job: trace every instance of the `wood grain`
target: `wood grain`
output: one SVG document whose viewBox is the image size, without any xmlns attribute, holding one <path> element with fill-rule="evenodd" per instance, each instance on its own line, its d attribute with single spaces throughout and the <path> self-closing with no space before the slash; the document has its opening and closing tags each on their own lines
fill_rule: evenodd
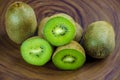
<svg viewBox="0 0 120 80">
<path fill-rule="evenodd" d="M 22 58 L 21 57 L 19 49 L 20 45 L 17 45 L 10 40 L 7 35 L 5 29 L 4 20 L 4 16 L 7 8 L 11 3 L 17 1 L 15 0 L 0 0 L 0 80 L 120 80 L 120 33 L 120 0 L 21 0 L 21 1 L 25 2 L 31 6 L 35 11 L 37 17 L 38 25 L 40 20 L 47 16 L 49 16 L 56 13 L 60 13 L 61 12 L 66 13 L 73 17 L 83 28 L 85 30 L 87 25 L 94 21 L 99 20 L 105 20 L 110 22 L 114 27 L 116 35 L 116 47 L 114 51 L 110 56 L 103 60 L 95 60 L 88 57 L 88 58 L 84 66 L 81 68 L 75 71 L 61 71 L 55 68 L 51 61 L 44 66 L 42 67 L 38 67 L 30 65 L 24 62 Z"/>
</svg>

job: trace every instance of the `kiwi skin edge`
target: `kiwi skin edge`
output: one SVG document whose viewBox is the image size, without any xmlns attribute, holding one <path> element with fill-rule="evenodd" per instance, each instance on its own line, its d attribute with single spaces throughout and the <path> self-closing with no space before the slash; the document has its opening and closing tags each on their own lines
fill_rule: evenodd
<svg viewBox="0 0 120 80">
<path fill-rule="evenodd" d="M 76 28 L 76 35 L 74 39 L 75 41 L 79 42 L 81 39 L 83 32 L 83 30 L 81 26 L 79 26 L 81 25 L 77 23 L 77 22 L 75 22 L 77 30 Z"/>
<path fill-rule="evenodd" d="M 79 46 L 81 45 L 79 44 L 75 41 L 71 41 L 71 43 L 69 43 L 69 44 L 58 47 L 54 53 L 53 56 L 53 58 L 55 54 L 59 51 L 65 49 L 74 49 L 80 51 L 82 54 L 83 52 L 84 57 L 85 55 L 85 50 L 81 47 L 83 46 Z"/>
<path fill-rule="evenodd" d="M 63 17 L 67 19 L 72 23 L 75 25 L 76 29 L 76 35 L 74 39 L 74 40 L 79 42 L 81 38 L 83 31 L 82 27 L 76 22 L 74 21 L 72 17 L 64 13 L 57 13 L 59 14 L 55 14 L 49 17 L 46 17 L 42 19 L 39 25 L 38 30 L 38 36 L 41 36 L 39 37 L 44 38 L 43 33 L 43 28 L 47 21 L 52 18 L 59 16 Z"/>
<path fill-rule="evenodd" d="M 15 2 L 10 5 L 9 6 L 5 14 L 5 21 L 6 31 L 10 39 L 14 42 L 18 44 L 20 44 L 26 39 L 34 35 L 35 32 L 37 28 L 37 22 L 34 10 L 27 4 L 23 2 L 19 1 Z"/>
<path fill-rule="evenodd" d="M 115 33 L 113 28 L 111 24 L 105 21 L 97 21 L 95 22 L 94 22 L 89 25 L 88 26 L 85 33 L 83 37 L 83 46 L 87 54 L 94 58 L 101 59 L 105 58 L 106 57 L 111 53 L 112 53 L 115 47 Z"/>
</svg>

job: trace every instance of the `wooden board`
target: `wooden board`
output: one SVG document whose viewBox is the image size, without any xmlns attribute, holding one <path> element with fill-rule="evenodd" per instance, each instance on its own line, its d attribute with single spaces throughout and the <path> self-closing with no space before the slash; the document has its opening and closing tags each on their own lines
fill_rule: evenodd
<svg viewBox="0 0 120 80">
<path fill-rule="evenodd" d="M 7 35 L 5 30 L 4 19 L 5 13 L 8 6 L 9 5 L 13 2 L 18 1 L 16 0 L 0 0 L 0 80 L 120 80 L 120 0 L 20 0 L 24 2 L 25 2 L 31 6 L 35 11 L 37 17 L 38 25 L 40 20 L 47 16 L 49 16 L 53 14 L 62 12 L 68 14 L 74 18 L 83 28 L 85 30 L 88 24 L 90 24 L 92 22 L 99 20 L 105 20 L 110 22 L 114 27 L 116 35 L 116 46 L 114 51 L 110 56 L 103 60 L 100 60 L 88 59 L 83 67 L 75 71 L 63 71 L 57 70 L 51 62 L 47 63 L 46 65 L 42 67 L 38 67 L 30 65 L 24 62 L 24 61 L 21 57 L 19 48 L 20 46 L 21 45 L 17 45 L 10 40 Z"/>
</svg>

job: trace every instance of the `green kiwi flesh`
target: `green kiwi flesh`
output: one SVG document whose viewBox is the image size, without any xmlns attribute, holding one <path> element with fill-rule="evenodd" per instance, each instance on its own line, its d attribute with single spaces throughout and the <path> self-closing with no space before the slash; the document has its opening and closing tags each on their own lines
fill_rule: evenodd
<svg viewBox="0 0 120 80">
<path fill-rule="evenodd" d="M 68 43 L 74 39 L 76 33 L 76 29 L 74 25 L 68 20 L 63 17 L 55 17 L 49 20 L 48 21 L 45 25 L 43 29 L 43 34 L 46 40 L 47 39 L 52 45 L 56 46 L 60 46 Z"/>
<path fill-rule="evenodd" d="M 82 67 L 85 62 L 86 59 L 84 50 L 81 45 L 78 45 L 80 44 L 75 41 L 72 41 L 72 42 L 68 44 L 57 48 L 55 52 L 52 57 L 52 60 L 54 64 L 58 69 L 65 70 L 75 70 L 81 67 Z"/>
<path fill-rule="evenodd" d="M 27 63 L 38 66 L 42 66 L 47 63 L 50 59 L 53 51 L 51 45 L 45 40 L 39 37 L 32 37 L 28 39 L 23 42 L 21 46 L 21 53 L 22 57 Z"/>
<path fill-rule="evenodd" d="M 18 1 L 13 3 L 8 7 L 8 8 L 5 14 L 5 19 L 6 31 L 8 35 L 11 40 L 18 44 L 22 43 L 24 40 L 34 35 L 35 32 L 37 27 L 37 22 L 35 14 L 33 9 L 27 4 L 23 2 Z"/>
<path fill-rule="evenodd" d="M 85 34 L 83 38 L 83 45 L 87 54 L 89 54 L 91 57 L 101 59 L 106 57 L 114 50 L 115 46 L 115 35 L 114 30 L 111 24 L 105 21 L 97 21 L 95 22 L 94 22 L 89 25 L 88 26 L 86 30 Z"/>
</svg>

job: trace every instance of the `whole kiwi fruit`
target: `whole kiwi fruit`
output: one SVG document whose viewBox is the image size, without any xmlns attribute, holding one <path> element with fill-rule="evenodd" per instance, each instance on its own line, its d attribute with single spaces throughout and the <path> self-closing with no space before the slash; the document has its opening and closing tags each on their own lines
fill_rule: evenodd
<svg viewBox="0 0 120 80">
<path fill-rule="evenodd" d="M 115 46 L 115 33 L 113 28 L 111 24 L 105 21 L 98 21 L 94 22 L 89 25 L 88 26 L 85 33 L 83 37 L 83 46 L 87 54 L 94 58 L 96 58 L 101 59 L 106 57 L 114 50 Z"/>
<path fill-rule="evenodd" d="M 29 37 L 33 35 L 34 35 L 35 32 L 37 27 L 37 22 L 34 10 L 27 4 L 23 2 L 19 1 L 17 2 L 15 2 L 10 5 L 7 10 L 5 15 L 5 19 L 6 31 L 10 39 L 14 42 L 18 44 L 19 44 Z"/>
</svg>

